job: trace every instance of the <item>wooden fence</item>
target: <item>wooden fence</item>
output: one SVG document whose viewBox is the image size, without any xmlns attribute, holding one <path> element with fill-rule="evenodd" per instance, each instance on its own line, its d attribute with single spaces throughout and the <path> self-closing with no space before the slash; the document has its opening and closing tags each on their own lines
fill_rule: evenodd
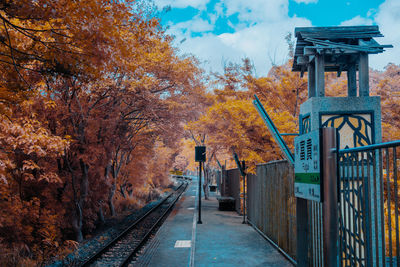
<svg viewBox="0 0 400 267">
<path fill-rule="evenodd" d="M 248 175 L 247 184 L 247 206 L 248 220 L 253 227 L 272 243 L 294 263 L 296 256 L 296 200 L 293 189 L 294 179 L 294 171 L 292 166 L 286 161 L 275 161 L 268 163 L 257 165 L 257 171 L 256 175 Z"/>
</svg>

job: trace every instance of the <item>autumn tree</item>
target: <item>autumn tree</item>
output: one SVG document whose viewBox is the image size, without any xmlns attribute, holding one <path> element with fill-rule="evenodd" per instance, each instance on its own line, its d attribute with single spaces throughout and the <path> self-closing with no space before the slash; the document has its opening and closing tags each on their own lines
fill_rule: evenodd
<svg viewBox="0 0 400 267">
<path fill-rule="evenodd" d="M 30 101 L 26 101 L 21 103 L 18 109 L 8 110 L 8 116 L 0 115 L 0 194 L 1 198 L 0 205 L 0 232 L 2 252 L 6 262 L 14 257 L 5 255 L 15 252 L 24 255 L 36 254 L 39 260 L 43 261 L 64 246 L 72 243 L 66 242 L 59 230 L 62 226 L 61 222 L 64 216 L 62 205 L 58 205 L 48 200 L 53 200 L 59 197 L 57 189 L 62 183 L 62 177 L 58 176 L 56 159 L 62 157 L 69 146 L 69 141 L 53 134 L 39 121 Z M 43 105 L 49 109 L 53 108 L 53 102 L 47 102 Z M 19 264 L 17 261 L 12 264 Z"/>
<path fill-rule="evenodd" d="M 290 72 L 289 64 L 273 67 L 267 77 L 255 77 L 251 66 L 248 60 L 244 60 L 243 65 L 236 65 L 232 64 L 227 67 L 223 75 L 217 75 L 216 86 L 214 93 L 214 103 L 200 119 L 187 125 L 189 129 L 202 129 L 208 135 L 207 146 L 215 151 L 217 157 L 221 159 L 232 159 L 233 150 L 239 154 L 240 158 L 247 161 L 251 171 L 255 171 L 255 163 L 268 161 L 273 159 L 282 158 L 279 150 L 266 128 L 258 113 L 252 104 L 253 96 L 257 94 L 280 131 L 292 133 L 296 131 L 298 122 L 296 118 L 299 111 L 299 106 L 305 96 L 307 81 Z M 289 136 L 288 143 L 292 141 Z"/>
<path fill-rule="evenodd" d="M 149 5 L 144 1 L 36 1 L 23 0 L 19 1 L 3 1 L 0 5 L 0 64 L 2 81 L 0 85 L 0 109 L 2 120 L 0 131 L 0 143 L 5 144 L 0 153 L 0 176 L 3 211 L 9 213 L 10 221 L 5 221 L 0 224 L 1 243 L 11 247 L 20 243 L 28 248 L 31 257 L 38 258 L 38 253 L 33 248 L 39 244 L 59 244 L 68 239 L 83 240 L 84 234 L 90 231 L 104 214 L 115 215 L 116 192 L 125 198 L 133 193 L 134 187 L 141 188 L 148 183 L 158 186 L 165 186 L 167 174 L 177 154 L 177 146 L 184 133 L 183 126 L 190 119 L 196 118 L 195 100 L 204 97 L 203 74 L 197 67 L 197 61 L 192 57 L 180 57 L 172 44 L 173 39 L 165 34 Z M 12 227 L 24 237 L 9 240 L 9 223 L 17 219 L 22 221 Z M 32 239 L 34 227 L 42 234 L 42 239 Z M 25 218 L 36 218 L 39 212 L 42 223 Z M 157 166 L 162 158 L 166 160 L 161 167 Z M 166 159 L 160 154 L 168 150 Z M 19 203 L 13 199 L 22 199 Z"/>
<path fill-rule="evenodd" d="M 400 72 L 400 66 L 393 64 L 388 64 L 383 72 L 374 73 L 370 76 L 376 77 L 376 82 L 372 86 L 371 90 L 373 95 L 377 95 L 381 96 L 382 114 L 382 126 L 383 140 L 385 141 L 400 140 Z"/>
<path fill-rule="evenodd" d="M 259 97 L 266 110 L 281 133 L 296 133 L 298 129 L 298 117 L 300 104 L 307 100 L 307 78 L 301 78 L 299 74 L 291 71 L 291 60 L 281 66 L 273 66 L 266 77 L 255 77 L 248 60 L 244 60 L 242 65 L 229 64 L 224 73 L 216 75 L 212 98 L 213 103 L 199 120 L 193 121 L 187 126 L 190 131 L 200 131 L 207 136 L 207 148 L 216 151 L 218 159 L 228 159 L 228 167 L 235 167 L 232 158 L 232 151 L 237 152 L 241 158 L 247 161 L 251 171 L 255 170 L 255 164 L 281 158 L 281 153 L 252 103 L 254 93 Z M 399 105 L 398 85 L 399 67 L 390 63 L 383 72 L 370 70 L 371 76 L 371 95 L 381 95 L 382 102 L 383 140 L 392 140 L 399 139 L 399 127 L 398 123 Z M 326 73 L 325 78 L 327 96 L 343 97 L 347 96 L 347 77 L 337 77 L 337 73 Z M 285 141 L 292 147 L 293 137 L 284 136 Z"/>
</svg>

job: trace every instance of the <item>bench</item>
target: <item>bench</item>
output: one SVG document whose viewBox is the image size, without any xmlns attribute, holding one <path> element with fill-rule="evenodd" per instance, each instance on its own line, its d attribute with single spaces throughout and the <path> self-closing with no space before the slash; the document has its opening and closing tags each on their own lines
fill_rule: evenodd
<svg viewBox="0 0 400 267">
<path fill-rule="evenodd" d="M 219 203 L 219 210 L 224 211 L 234 211 L 235 209 L 235 199 L 232 197 L 217 197 L 217 199 Z"/>
</svg>

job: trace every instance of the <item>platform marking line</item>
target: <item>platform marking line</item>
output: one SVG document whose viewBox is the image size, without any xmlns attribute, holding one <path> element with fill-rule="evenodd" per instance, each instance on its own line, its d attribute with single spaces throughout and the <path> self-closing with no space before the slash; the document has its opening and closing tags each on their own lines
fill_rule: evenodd
<svg viewBox="0 0 400 267">
<path fill-rule="evenodd" d="M 173 247 L 178 248 L 190 248 L 191 246 L 191 240 L 178 240 L 175 242 L 175 246 Z"/>
<path fill-rule="evenodd" d="M 197 220 L 197 213 L 196 211 L 198 206 L 197 204 L 196 197 L 195 200 L 195 207 L 193 215 L 192 235 L 191 244 L 191 251 L 190 258 L 189 267 L 194 267 L 195 249 L 196 234 Z M 199 197 L 199 190 L 196 190 L 197 192 L 196 196 Z"/>
</svg>

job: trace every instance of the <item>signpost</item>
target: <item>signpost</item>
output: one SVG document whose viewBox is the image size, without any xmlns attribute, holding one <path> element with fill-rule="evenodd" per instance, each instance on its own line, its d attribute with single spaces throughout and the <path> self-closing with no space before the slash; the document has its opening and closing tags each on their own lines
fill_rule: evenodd
<svg viewBox="0 0 400 267">
<path fill-rule="evenodd" d="M 199 194 L 198 203 L 198 219 L 197 223 L 200 224 L 202 224 L 201 217 L 201 180 L 202 166 L 202 162 L 205 162 L 206 160 L 206 147 L 204 146 L 196 146 L 195 149 L 195 161 L 198 162 L 199 162 L 199 181 L 198 190 Z"/>
<path fill-rule="evenodd" d="M 295 196 L 300 198 L 307 199 L 319 202 L 322 202 L 321 178 L 320 145 L 320 130 L 315 130 L 295 138 L 295 165 Z"/>
</svg>

